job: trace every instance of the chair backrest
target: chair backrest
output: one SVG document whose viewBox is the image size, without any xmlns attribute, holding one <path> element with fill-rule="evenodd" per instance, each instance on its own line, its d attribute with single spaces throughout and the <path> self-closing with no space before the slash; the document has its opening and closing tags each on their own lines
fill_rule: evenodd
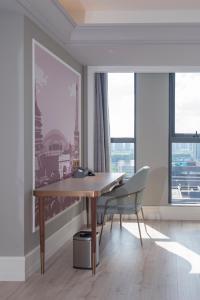
<svg viewBox="0 0 200 300">
<path fill-rule="evenodd" d="M 117 197 L 124 196 L 135 193 L 141 191 L 145 188 L 146 183 L 148 174 L 150 169 L 150 167 L 146 166 L 144 166 L 135 173 L 126 183 L 119 187 L 113 190 L 110 194 L 110 196 Z"/>
<path fill-rule="evenodd" d="M 144 166 L 135 173 L 125 184 L 118 188 L 113 190 L 110 194 L 111 197 L 113 197 L 112 203 L 117 207 L 119 213 L 126 214 L 130 214 L 134 213 L 140 209 L 142 205 L 143 193 L 144 189 L 146 185 L 148 174 L 150 170 L 150 167 L 146 166 Z"/>
<path fill-rule="evenodd" d="M 124 184 L 123 188 L 129 193 L 127 194 L 134 193 L 141 191 L 145 188 L 147 180 L 148 175 L 150 170 L 150 167 L 149 166 L 145 166 L 141 168 Z"/>
</svg>

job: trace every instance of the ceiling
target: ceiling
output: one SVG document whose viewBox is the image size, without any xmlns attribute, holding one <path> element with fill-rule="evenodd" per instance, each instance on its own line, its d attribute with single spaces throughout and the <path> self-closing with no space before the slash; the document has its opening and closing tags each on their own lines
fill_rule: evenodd
<svg viewBox="0 0 200 300">
<path fill-rule="evenodd" d="M 143 22 L 145 16 L 149 19 L 151 18 L 147 16 L 153 14 L 155 19 L 156 13 L 163 15 L 171 15 L 172 11 L 176 11 L 180 14 L 186 14 L 191 13 L 195 10 L 200 10 L 200 1 L 198 0 L 155 0 L 88 0 L 58 0 L 59 3 L 64 9 L 78 24 L 113 23 L 134 23 L 139 21 L 139 17 Z"/>
<path fill-rule="evenodd" d="M 150 61 L 153 65 L 166 63 L 166 65 L 180 63 L 185 60 L 188 53 L 192 53 L 189 58 L 195 66 L 196 62 L 194 59 L 195 55 L 199 57 L 200 49 L 200 0 L 195 0 L 104 0 L 0 0 L 0 13 L 4 10 L 17 10 L 26 15 L 37 24 L 72 55 L 79 62 L 84 65 L 113 66 L 147 65 Z M 174 51 L 178 52 L 178 56 L 174 56 Z"/>
<path fill-rule="evenodd" d="M 74 10 L 79 10 L 80 8 L 86 10 L 92 11 L 105 10 L 103 11 L 109 10 L 113 11 L 118 10 L 135 10 L 140 9 L 138 10 L 149 9 L 189 9 L 200 8 L 200 4 L 199 0 L 167 0 L 169 1 L 163 0 L 109 0 L 60 0 L 60 2 L 64 4 L 66 8 L 70 8 Z"/>
</svg>

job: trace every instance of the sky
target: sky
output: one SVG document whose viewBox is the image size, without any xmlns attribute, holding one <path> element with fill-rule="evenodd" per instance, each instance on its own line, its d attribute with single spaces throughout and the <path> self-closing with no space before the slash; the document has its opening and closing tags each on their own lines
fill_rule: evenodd
<svg viewBox="0 0 200 300">
<path fill-rule="evenodd" d="M 111 137 L 134 137 L 134 73 L 108 73 L 108 98 L 109 102 L 110 124 L 110 133 Z M 195 134 L 196 130 L 200 135 L 200 73 L 176 73 L 175 102 L 175 133 L 190 133 Z"/>
<path fill-rule="evenodd" d="M 190 133 L 195 134 L 196 130 L 200 135 L 200 73 L 176 73 L 175 82 L 176 80 L 175 87 L 175 133 Z"/>
<path fill-rule="evenodd" d="M 108 98 L 109 104 L 110 126 L 110 137 L 134 137 L 134 73 L 108 73 Z"/>
</svg>

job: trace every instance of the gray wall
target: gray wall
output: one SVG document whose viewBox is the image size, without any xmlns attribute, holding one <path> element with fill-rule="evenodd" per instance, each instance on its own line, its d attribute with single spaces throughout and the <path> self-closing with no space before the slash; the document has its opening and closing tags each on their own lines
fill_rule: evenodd
<svg viewBox="0 0 200 300">
<path fill-rule="evenodd" d="M 151 168 L 148 184 L 144 197 L 144 205 L 168 205 L 168 145 L 169 123 L 169 74 L 152 74 L 148 73 L 146 74 L 137 74 L 136 77 L 136 159 L 137 169 L 147 163 Z"/>
<path fill-rule="evenodd" d="M 82 74 L 82 66 L 78 63 L 61 47 L 28 19 L 16 13 L 11 13 L 1 10 L 0 15 L 0 107 L 0 131 L 1 149 L 0 164 L 1 168 L 0 189 L 0 200 L 1 204 L 0 213 L 0 256 L 24 256 L 39 243 L 38 232 L 32 234 L 32 175 L 33 171 L 32 166 L 32 93 L 32 37 L 54 53 L 75 69 Z M 80 203 L 67 211 L 47 225 L 47 237 L 59 229 L 82 211 L 83 203 Z"/>
<path fill-rule="evenodd" d="M 1 146 L 0 157 L 0 170 L 1 168 L 0 182 L 0 256 L 22 256 L 24 253 L 24 137 L 23 114 L 24 112 L 23 101 L 23 41 L 24 37 L 23 32 L 23 17 L 21 16 L 6 12 L 0 12 L 0 142 Z"/>
<path fill-rule="evenodd" d="M 24 209 L 25 229 L 24 235 L 25 245 L 25 254 L 27 253 L 37 245 L 39 240 L 37 231 L 34 235 L 32 232 L 32 199 L 31 195 L 32 189 L 32 40 L 33 38 L 46 47 L 56 55 L 80 73 L 82 74 L 82 66 L 78 63 L 61 47 L 46 34 L 37 26 L 27 18 L 25 16 L 24 23 L 24 142 L 24 171 L 25 179 L 24 183 L 25 203 Z M 68 222 L 74 217 L 81 212 L 84 203 L 80 203 L 80 204 L 74 207 L 63 214 L 58 218 L 51 222 L 46 226 L 46 235 L 47 237 L 56 231 L 63 226 Z M 82 133 L 82 139 L 84 142 L 83 131 Z"/>
</svg>

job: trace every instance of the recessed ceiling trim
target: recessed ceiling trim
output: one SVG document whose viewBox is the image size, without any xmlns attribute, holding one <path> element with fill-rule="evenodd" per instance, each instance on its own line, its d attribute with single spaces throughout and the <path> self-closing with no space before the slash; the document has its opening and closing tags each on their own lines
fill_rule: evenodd
<svg viewBox="0 0 200 300">
<path fill-rule="evenodd" d="M 131 72 L 140 73 L 163 73 L 182 72 L 199 72 L 200 68 L 200 65 L 196 66 L 169 66 L 167 65 L 157 66 L 152 65 L 146 66 L 131 65 L 127 66 L 113 66 L 105 65 L 101 66 L 97 65 L 88 65 L 88 74 L 93 74 L 98 72 L 102 72 L 123 73 L 133 73 Z"/>
<path fill-rule="evenodd" d="M 73 27 L 76 27 L 77 25 L 77 23 L 66 9 L 64 9 L 64 7 L 60 4 L 59 0 L 51 0 L 54 5 L 64 16 L 67 20 L 69 22 L 70 22 Z"/>
<path fill-rule="evenodd" d="M 124 41 L 114 40 L 110 41 L 106 40 L 96 41 L 86 41 L 88 40 L 80 41 L 68 41 L 64 44 L 67 46 L 72 47 L 79 47 L 98 46 L 96 45 L 108 47 L 125 46 L 130 46 L 149 45 L 184 45 L 200 45 L 200 39 L 198 40 L 177 40 L 179 41 L 171 40 L 166 40 L 162 39 L 164 40 L 128 40 Z"/>
<path fill-rule="evenodd" d="M 85 18 L 84 23 L 87 24 L 126 24 L 145 23 L 143 24 L 150 23 L 200 23 L 200 9 L 198 10 L 146 10 L 140 11 L 142 10 L 129 11 L 123 10 L 125 11 L 85 11 Z"/>
<path fill-rule="evenodd" d="M 110 25 L 90 26 L 78 26 L 72 31 L 69 43 L 85 45 L 89 44 L 112 43 L 116 45 L 126 43 L 163 43 L 161 44 L 168 43 L 186 43 L 198 44 L 200 41 L 200 24 L 188 24 L 190 25 L 182 24 L 128 24 L 122 26 L 118 25 L 114 26 Z"/>
<path fill-rule="evenodd" d="M 200 4 L 199 0 L 167 0 L 169 1 L 163 0 L 108 0 L 59 0 L 65 8 L 74 11 L 78 10 L 87 11 L 121 11 L 125 10 L 130 11 L 159 10 L 181 10 L 200 9 Z"/>
<path fill-rule="evenodd" d="M 122 24 L 133 23 L 131 24 L 140 23 L 200 23 L 200 5 L 195 6 L 190 5 L 186 2 L 184 3 L 180 0 L 180 3 L 167 5 L 163 2 L 156 1 L 153 6 L 149 3 L 136 3 L 128 0 L 124 2 L 124 0 L 120 2 L 115 0 L 107 2 L 108 1 L 101 2 L 93 0 L 73 0 L 69 1 L 63 0 L 52 0 L 67 18 L 69 20 L 74 24 L 74 26 L 78 25 L 87 24 Z"/>
<path fill-rule="evenodd" d="M 64 43 L 62 38 L 55 32 L 54 27 L 50 24 L 49 23 L 40 12 L 40 11 L 33 7 L 32 6 L 30 2 L 26 0 L 16 0 L 16 1 L 19 5 L 24 15 L 25 15 L 31 19 L 34 22 L 42 29 L 54 39 L 61 45 L 65 44 Z"/>
</svg>

